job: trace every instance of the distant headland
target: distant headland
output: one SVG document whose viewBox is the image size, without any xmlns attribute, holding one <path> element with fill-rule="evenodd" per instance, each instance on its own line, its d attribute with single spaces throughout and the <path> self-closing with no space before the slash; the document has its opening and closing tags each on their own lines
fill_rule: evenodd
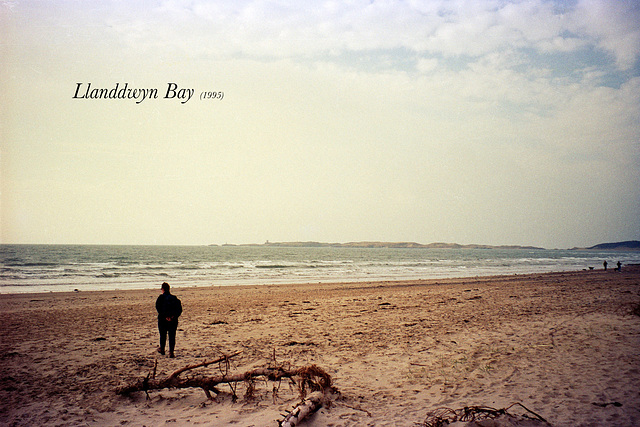
<svg viewBox="0 0 640 427">
<path fill-rule="evenodd" d="M 311 241 L 297 242 L 273 242 L 267 241 L 262 244 L 241 244 L 237 245 L 229 244 L 221 245 L 224 246 L 257 246 L 280 247 L 324 247 L 347 248 L 418 248 L 441 249 L 523 249 L 542 250 L 542 248 L 531 246 L 506 245 L 498 246 L 474 244 L 440 243 L 421 244 L 414 242 L 390 242 L 368 241 L 340 243 L 327 243 Z"/>
<path fill-rule="evenodd" d="M 634 240 L 629 241 L 610 243 L 604 243 L 595 245 L 591 247 L 583 248 L 571 248 L 574 250 L 612 250 L 629 251 L 633 251 L 640 250 L 640 241 Z"/>
<path fill-rule="evenodd" d="M 434 243 L 424 244 L 413 242 L 391 242 L 367 241 L 340 243 L 330 243 L 311 241 L 283 242 L 271 242 L 267 240 L 264 244 L 225 244 L 221 246 L 254 246 L 277 247 L 307 248 L 316 247 L 320 248 L 324 247 L 341 248 L 416 248 L 439 249 L 473 249 L 524 250 L 544 250 L 545 248 L 532 246 L 510 245 L 499 245 L 465 244 L 436 242 Z M 568 250 L 609 250 L 632 251 L 640 250 L 640 241 L 634 240 L 629 241 L 610 243 L 603 243 L 588 247 L 577 247 L 571 248 Z M 213 244 L 209 246 L 219 246 Z"/>
</svg>

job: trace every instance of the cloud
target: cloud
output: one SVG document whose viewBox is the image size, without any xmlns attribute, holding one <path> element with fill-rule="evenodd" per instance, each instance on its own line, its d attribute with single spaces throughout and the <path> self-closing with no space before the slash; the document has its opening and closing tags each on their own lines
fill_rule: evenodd
<svg viewBox="0 0 640 427">
<path fill-rule="evenodd" d="M 602 0 L 580 0 L 570 18 L 568 28 L 581 34 L 596 46 L 612 54 L 618 66 L 624 70 L 630 69 L 637 63 L 640 50 L 640 8 L 640 4 L 634 0 L 625 0 L 613 2 Z"/>
<path fill-rule="evenodd" d="M 613 60 L 606 72 L 638 72 L 637 66 L 640 55 L 640 7 L 633 1 L 583 0 L 573 3 L 538 0 L 519 1 L 475 0 L 391 1 L 332 1 L 288 2 L 247 0 L 234 2 L 196 0 L 189 2 L 169 0 L 147 3 L 143 7 L 134 2 L 87 2 L 79 9 L 75 3 L 53 2 L 21 4 L 18 11 L 9 10 L 6 14 L 26 26 L 33 21 L 32 33 L 20 36 L 42 45 L 43 37 L 58 49 L 95 43 L 113 49 L 126 58 L 154 57 L 167 61 L 172 57 L 213 59 L 248 58 L 263 60 L 289 59 L 300 62 L 335 60 L 337 64 L 347 65 L 343 58 L 369 58 L 363 62 L 375 72 L 381 68 L 374 63 L 379 60 L 384 67 L 405 71 L 411 68 L 432 70 L 435 58 L 440 66 L 447 66 L 445 59 L 464 65 L 486 55 L 517 53 L 534 68 L 539 67 L 539 57 L 546 55 L 572 55 L 571 67 L 593 66 L 588 60 L 589 56 L 609 56 Z M 388 62 L 379 52 L 401 52 L 406 60 Z"/>
<path fill-rule="evenodd" d="M 408 2 L 375 1 L 290 3 L 260 1 L 228 2 L 194 2 L 188 7 L 176 2 L 164 2 L 152 12 L 150 20 L 145 20 L 147 32 L 157 33 L 163 43 L 176 42 L 190 50 L 277 57 L 313 57 L 341 51 L 361 51 L 402 48 L 414 53 L 450 56 L 478 56 L 505 49 L 530 49 L 540 52 L 570 52 L 591 45 L 612 54 L 621 70 L 632 67 L 639 55 L 638 7 L 632 2 L 582 1 L 569 8 L 562 2 L 557 3 L 539 0 L 519 2 L 456 0 L 452 1 Z M 139 22 L 135 21 L 122 28 L 123 34 L 140 34 Z M 163 37 L 164 27 L 171 30 Z"/>
</svg>

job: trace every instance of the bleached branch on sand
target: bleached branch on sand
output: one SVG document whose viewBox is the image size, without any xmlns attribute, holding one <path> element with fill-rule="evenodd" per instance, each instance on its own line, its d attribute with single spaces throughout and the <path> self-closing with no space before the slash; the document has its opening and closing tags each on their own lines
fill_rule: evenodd
<svg viewBox="0 0 640 427">
<path fill-rule="evenodd" d="M 280 423 L 280 427 L 294 427 L 307 417 L 314 413 L 323 405 L 324 395 L 323 391 L 317 391 L 312 393 L 308 396 L 286 416 L 284 418 Z"/>
</svg>

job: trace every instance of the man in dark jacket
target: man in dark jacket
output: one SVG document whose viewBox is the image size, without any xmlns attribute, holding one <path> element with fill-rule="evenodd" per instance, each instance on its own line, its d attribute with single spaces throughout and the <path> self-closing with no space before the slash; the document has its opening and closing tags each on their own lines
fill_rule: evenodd
<svg viewBox="0 0 640 427">
<path fill-rule="evenodd" d="M 158 314 L 158 325 L 160 336 L 160 345 L 157 351 L 164 356 L 167 334 L 169 337 L 169 343 L 170 357 L 174 358 L 175 341 L 178 324 L 178 319 L 182 312 L 182 308 L 180 300 L 174 295 L 170 293 L 170 285 L 166 282 L 161 285 L 162 294 L 156 299 L 156 307 Z"/>
</svg>

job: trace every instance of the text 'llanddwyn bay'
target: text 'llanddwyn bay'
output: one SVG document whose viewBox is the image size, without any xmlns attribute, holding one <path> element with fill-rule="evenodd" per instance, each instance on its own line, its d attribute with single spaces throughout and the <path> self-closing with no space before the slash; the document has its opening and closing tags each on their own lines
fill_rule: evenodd
<svg viewBox="0 0 640 427">
<path fill-rule="evenodd" d="M 138 105 L 147 99 L 158 99 L 159 93 L 163 94 L 163 99 L 175 99 L 184 104 L 191 99 L 195 91 L 193 88 L 181 88 L 175 83 L 167 83 L 166 91 L 159 92 L 158 88 L 130 88 L 128 82 L 121 86 L 118 82 L 111 88 L 93 88 L 91 83 L 76 83 L 76 90 L 73 99 L 128 99 L 135 100 Z"/>
</svg>

